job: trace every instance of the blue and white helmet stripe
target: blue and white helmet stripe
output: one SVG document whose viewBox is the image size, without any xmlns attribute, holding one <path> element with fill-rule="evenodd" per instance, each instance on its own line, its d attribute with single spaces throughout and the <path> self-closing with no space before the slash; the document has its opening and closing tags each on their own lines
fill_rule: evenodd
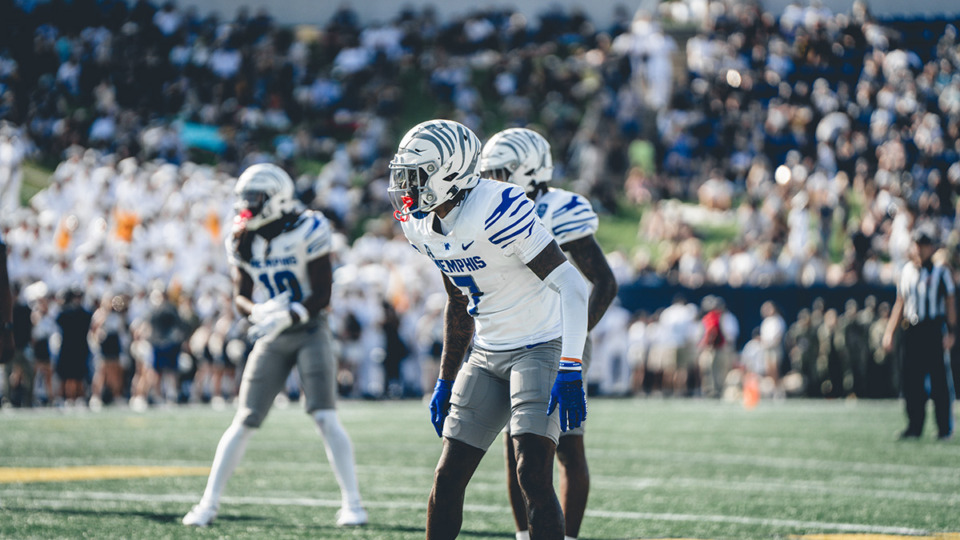
<svg viewBox="0 0 960 540">
<path fill-rule="evenodd" d="M 392 171 L 390 188 L 391 200 L 398 211 L 419 217 L 456 196 L 460 191 L 474 187 L 479 179 L 480 140 L 469 128 L 457 122 L 448 120 L 431 120 L 417 125 L 406 133 L 401 142 L 397 153 L 390 165 Z M 407 207 L 400 201 L 404 195 L 413 199 L 412 206 Z"/>
<path fill-rule="evenodd" d="M 508 181 L 518 185 L 529 193 L 535 184 L 548 182 L 552 179 L 553 165 L 550 145 L 544 137 L 535 131 L 525 128 L 510 128 L 494 135 L 484 146 L 481 156 L 481 173 L 505 170 L 509 173 Z"/>
</svg>

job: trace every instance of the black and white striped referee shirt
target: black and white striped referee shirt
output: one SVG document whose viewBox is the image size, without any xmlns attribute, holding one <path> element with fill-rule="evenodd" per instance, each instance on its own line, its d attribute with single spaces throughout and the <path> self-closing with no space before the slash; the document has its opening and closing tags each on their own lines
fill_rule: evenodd
<svg viewBox="0 0 960 540">
<path fill-rule="evenodd" d="M 903 299 L 903 318 L 912 325 L 925 321 L 942 320 L 946 318 L 946 296 L 954 294 L 955 288 L 949 270 L 943 265 L 935 264 L 930 267 L 918 267 L 913 263 L 907 263 L 902 272 L 898 288 L 898 292 Z"/>
</svg>

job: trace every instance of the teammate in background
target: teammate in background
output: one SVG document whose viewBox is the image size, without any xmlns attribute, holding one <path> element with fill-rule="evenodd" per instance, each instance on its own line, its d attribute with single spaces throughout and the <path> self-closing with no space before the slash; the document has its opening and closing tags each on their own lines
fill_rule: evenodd
<svg viewBox="0 0 960 540">
<path fill-rule="evenodd" d="M 593 330 L 618 292 L 616 280 L 594 236 L 600 222 L 589 202 L 578 194 L 548 186 L 553 170 L 550 145 L 540 133 L 524 128 L 512 128 L 497 133 L 485 144 L 481 155 L 480 168 L 483 176 L 515 184 L 525 190 L 527 197 L 535 203 L 536 212 L 561 249 L 592 286 L 588 306 L 588 330 Z M 589 473 L 583 442 L 584 425 L 561 434 L 557 448 L 557 457 L 560 473 L 560 501 L 564 512 L 566 538 L 574 539 L 578 536 L 586 506 L 589 490 Z M 507 481 L 519 540 L 529 539 L 528 522 L 516 473 L 516 462 L 507 437 Z M 589 365 L 591 346 L 588 338 L 582 361 L 584 378 Z"/>
<path fill-rule="evenodd" d="M 298 369 L 306 399 L 306 409 L 316 423 L 341 490 L 342 506 L 337 515 L 338 526 L 365 525 L 368 518 L 362 504 L 357 482 L 352 444 L 335 411 L 336 367 L 331 350 L 332 343 L 326 315 L 332 286 L 330 225 L 320 213 L 297 210 L 292 179 L 279 166 L 260 164 L 247 168 L 238 180 L 235 190 L 238 197 L 233 234 L 227 242 L 228 257 L 234 268 L 235 306 L 252 323 L 247 334 L 255 342 L 243 373 L 236 416 L 220 440 L 202 499 L 182 520 L 185 525 L 207 526 L 216 518 L 223 489 L 241 459 L 250 436 L 260 426 L 294 366 Z"/>
<path fill-rule="evenodd" d="M 487 449 L 508 422 L 531 538 L 563 538 L 563 516 L 552 483 L 553 461 L 560 432 L 578 427 L 587 414 L 582 384 L 581 361 L 587 330 L 587 288 L 581 276 L 569 262 L 535 214 L 534 205 L 517 186 L 479 178 L 480 140 L 462 124 L 444 119 L 420 123 L 406 133 L 392 162 L 389 194 L 406 237 L 418 252 L 430 258 L 441 271 L 447 294 L 440 373 L 431 401 L 431 421 L 444 442 L 428 504 L 426 534 L 427 540 L 454 539 L 461 529 L 465 489 Z M 460 367 L 473 337 L 471 356 Z M 559 406 L 559 417 L 552 412 Z"/>
</svg>

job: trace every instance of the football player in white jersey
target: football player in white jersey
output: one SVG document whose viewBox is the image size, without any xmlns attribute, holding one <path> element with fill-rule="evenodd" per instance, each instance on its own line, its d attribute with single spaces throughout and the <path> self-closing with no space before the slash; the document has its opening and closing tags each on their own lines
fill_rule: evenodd
<svg viewBox="0 0 960 540">
<path fill-rule="evenodd" d="M 580 271 L 592 286 L 588 304 L 588 330 L 592 330 L 601 318 L 618 292 L 615 277 L 594 237 L 599 221 L 589 202 L 578 194 L 548 186 L 554 170 L 549 142 L 537 132 L 524 128 L 511 128 L 493 135 L 483 147 L 480 165 L 482 176 L 517 184 L 535 204 L 536 212 L 561 249 Z M 561 433 L 557 449 L 560 477 L 560 499 L 564 514 L 566 539 L 577 539 L 585 510 L 589 491 L 589 473 L 583 442 L 583 426 Z M 516 475 L 516 464 L 508 444 L 507 455 L 509 492 L 517 529 L 517 540 L 527 539 L 527 519 Z M 589 366 L 590 344 L 588 340 L 583 359 L 583 371 L 584 377 Z"/>
<path fill-rule="evenodd" d="M 237 199 L 233 236 L 227 240 L 228 257 L 234 268 L 234 298 L 236 309 L 252 323 L 248 335 L 255 343 L 245 366 L 239 392 L 239 407 L 232 423 L 220 440 L 205 491 L 200 501 L 182 520 L 185 525 L 207 526 L 216 518 L 223 489 L 242 457 L 249 438 L 261 424 L 292 369 L 297 367 L 305 397 L 306 409 L 316 423 L 341 491 L 342 506 L 337 515 L 337 524 L 341 526 L 364 525 L 368 518 L 362 504 L 357 482 L 352 444 L 335 411 L 336 367 L 331 349 L 332 339 L 326 318 L 332 288 L 331 249 L 331 231 L 328 221 L 319 212 L 299 210 L 294 200 L 294 182 L 284 170 L 272 164 L 257 164 L 246 169 L 238 180 L 235 190 Z"/>
<path fill-rule="evenodd" d="M 553 460 L 560 431 L 578 427 L 586 415 L 580 363 L 587 331 L 587 286 L 536 216 L 533 204 L 517 186 L 479 177 L 480 141 L 467 127 L 449 120 L 433 120 L 416 125 L 405 135 L 391 164 L 389 195 L 408 241 L 422 254 L 430 258 L 441 271 L 447 294 L 440 374 L 431 401 L 431 421 L 444 442 L 428 504 L 426 539 L 455 539 L 461 528 L 465 488 L 487 449 L 507 423 L 510 428 L 512 449 L 517 462 L 519 487 L 530 519 L 529 530 L 532 538 L 562 538 L 564 525 L 561 509 L 552 484 Z M 468 359 L 463 359 L 472 340 L 473 346 Z"/>
</svg>

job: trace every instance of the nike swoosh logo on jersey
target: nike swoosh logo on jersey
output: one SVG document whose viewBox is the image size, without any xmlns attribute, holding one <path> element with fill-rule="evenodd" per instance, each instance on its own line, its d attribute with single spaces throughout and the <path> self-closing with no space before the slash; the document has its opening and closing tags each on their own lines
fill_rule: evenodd
<svg viewBox="0 0 960 540">
<path fill-rule="evenodd" d="M 474 241 L 469 242 L 471 243 L 466 244 L 462 244 L 462 249 L 465 250 L 466 250 L 476 242 Z"/>
</svg>

